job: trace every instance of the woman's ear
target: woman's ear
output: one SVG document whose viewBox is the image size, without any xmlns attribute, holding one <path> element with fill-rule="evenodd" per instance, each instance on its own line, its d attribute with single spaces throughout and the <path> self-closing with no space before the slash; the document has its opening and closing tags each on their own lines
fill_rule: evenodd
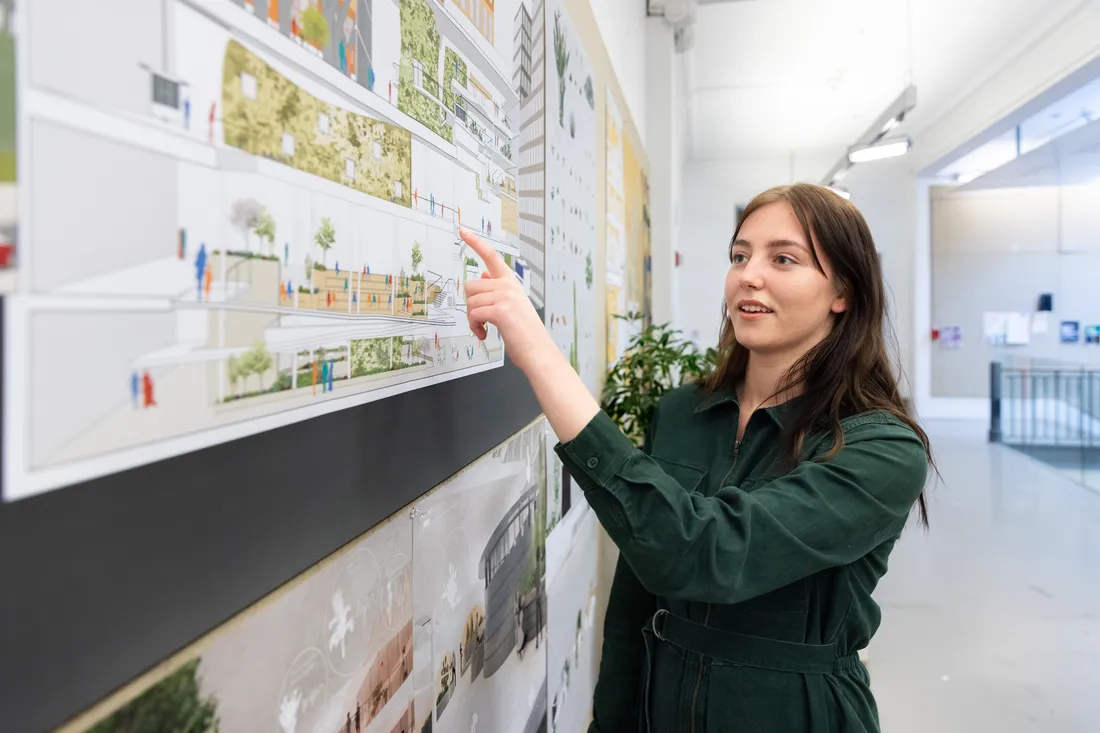
<svg viewBox="0 0 1100 733">
<path fill-rule="evenodd" d="M 831 312 L 839 314 L 847 311 L 847 298 L 843 295 L 838 295 L 834 300 L 830 308 Z"/>
</svg>

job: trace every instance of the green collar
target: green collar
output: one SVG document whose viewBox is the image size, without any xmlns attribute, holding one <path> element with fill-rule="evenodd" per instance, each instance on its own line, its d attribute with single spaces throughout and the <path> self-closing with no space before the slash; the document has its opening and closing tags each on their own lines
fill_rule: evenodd
<svg viewBox="0 0 1100 733">
<path fill-rule="evenodd" d="M 739 406 L 739 401 L 735 391 L 724 386 L 705 396 L 696 407 L 694 413 L 704 412 L 721 405 L 729 403 Z M 763 412 L 773 419 L 780 428 L 785 428 L 788 423 L 787 419 L 802 396 L 798 396 L 772 407 L 763 408 Z"/>
</svg>

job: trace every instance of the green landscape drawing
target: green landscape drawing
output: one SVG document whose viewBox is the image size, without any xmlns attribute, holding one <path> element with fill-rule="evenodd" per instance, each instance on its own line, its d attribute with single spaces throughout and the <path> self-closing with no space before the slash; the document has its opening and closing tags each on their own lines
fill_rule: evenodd
<svg viewBox="0 0 1100 733">
<path fill-rule="evenodd" d="M 15 97 L 15 49 L 14 40 L 7 26 L 0 26 L 0 183 L 12 183 L 16 181 L 16 120 Z"/>
<path fill-rule="evenodd" d="M 203 697 L 197 675 L 200 660 L 196 659 L 187 663 L 102 721 L 87 729 L 86 733 L 217 733 L 219 726 L 216 700 L 213 696 Z"/>
<path fill-rule="evenodd" d="M 398 85 L 398 109 L 417 120 L 449 142 L 453 140 L 451 127 L 445 124 L 446 114 L 438 104 L 445 104 L 449 96 L 447 85 L 443 85 L 441 100 L 438 79 L 439 56 L 441 43 L 433 11 L 424 0 L 400 0 L 401 52 Z M 414 85 L 413 60 L 420 61 L 424 76 L 422 85 L 419 89 Z"/>
<path fill-rule="evenodd" d="M 337 182 L 381 199 L 411 207 L 411 133 L 405 129 L 322 102 L 288 80 L 237 41 L 229 41 L 225 52 L 223 78 L 223 122 L 225 143 L 250 153 L 278 161 L 303 171 Z M 242 73 L 255 79 L 255 99 L 245 95 Z M 284 153 L 284 132 L 293 136 L 293 154 Z"/>
<path fill-rule="evenodd" d="M 426 363 L 420 347 L 415 341 L 399 336 L 370 339 L 355 340 L 351 341 L 351 359 L 352 377 L 360 377 L 422 365 Z M 411 353 L 412 362 L 405 362 L 406 346 Z"/>
</svg>

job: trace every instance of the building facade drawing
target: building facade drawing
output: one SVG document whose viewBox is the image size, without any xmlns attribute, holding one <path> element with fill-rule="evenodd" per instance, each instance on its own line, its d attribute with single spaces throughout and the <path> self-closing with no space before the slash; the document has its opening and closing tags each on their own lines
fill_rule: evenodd
<svg viewBox="0 0 1100 733">
<path fill-rule="evenodd" d="M 530 295 L 537 306 L 542 307 L 545 302 L 545 142 L 544 113 L 545 46 L 544 39 L 545 17 L 543 0 L 524 0 L 516 13 L 513 67 L 513 85 L 520 98 L 518 152 L 519 237 L 521 254 L 530 271 Z M 528 11 L 528 2 L 532 2 L 532 10 Z"/>
<path fill-rule="evenodd" d="M 462 10 L 463 14 L 473 22 L 482 36 L 486 38 L 490 43 L 494 43 L 495 29 L 495 19 L 494 0 L 454 0 L 455 4 Z"/>
</svg>

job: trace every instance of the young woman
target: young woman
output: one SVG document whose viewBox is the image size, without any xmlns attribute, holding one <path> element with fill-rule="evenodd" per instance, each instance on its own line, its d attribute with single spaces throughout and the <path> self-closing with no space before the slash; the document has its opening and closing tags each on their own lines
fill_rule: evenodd
<svg viewBox="0 0 1100 733">
<path fill-rule="evenodd" d="M 620 552 L 605 622 L 604 644 L 590 733 L 747 731 L 775 733 L 854 733 L 880 730 L 866 670 L 856 656 L 878 628 L 880 612 L 870 595 L 886 570 L 888 557 L 915 504 L 927 524 L 923 490 L 932 459 L 927 437 L 906 410 L 885 348 L 885 297 L 879 262 L 867 224 L 856 207 L 822 186 L 802 184 L 766 190 L 747 206 L 730 245 L 718 368 L 709 381 L 676 389 L 661 400 L 643 448 L 637 449 L 606 416 L 552 341 L 513 274 L 493 250 L 468 232 L 462 236 L 487 262 L 487 274 L 466 286 L 470 327 L 484 339 L 486 323 L 498 327 L 513 361 L 525 372 L 560 442 L 556 449 Z"/>
</svg>

